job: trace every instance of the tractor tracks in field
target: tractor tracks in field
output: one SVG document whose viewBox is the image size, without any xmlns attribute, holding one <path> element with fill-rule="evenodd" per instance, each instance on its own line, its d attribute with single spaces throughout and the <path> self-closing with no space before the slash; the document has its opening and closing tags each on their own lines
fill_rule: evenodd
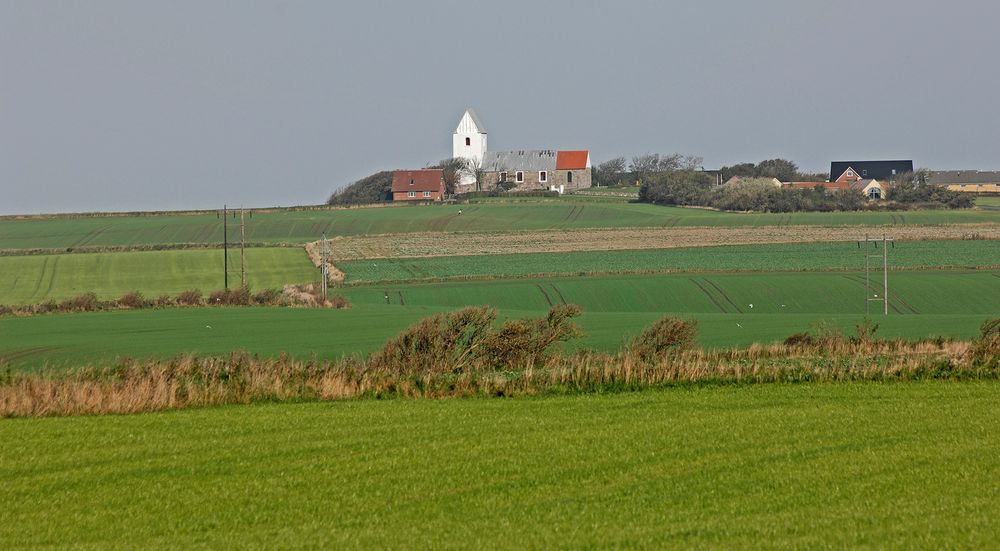
<svg viewBox="0 0 1000 551">
<path fill-rule="evenodd" d="M 699 288 L 702 292 L 716 307 L 720 313 L 728 313 L 721 303 L 713 296 L 706 287 L 693 278 L 689 278 L 689 281 Z"/>
<path fill-rule="evenodd" d="M 546 290 L 542 284 L 535 284 L 535 286 L 542 295 L 550 308 L 560 303 L 566 306 L 567 301 L 559 289 L 553 284 L 549 284 L 553 293 L 558 297 L 558 300 L 554 300 Z"/>
<path fill-rule="evenodd" d="M 901 314 L 919 314 L 919 311 L 912 306 L 907 302 L 897 293 L 890 293 L 889 298 L 889 307 L 894 313 Z M 864 277 L 857 274 L 843 274 L 842 277 L 854 283 L 857 283 L 860 287 L 864 288 L 866 284 Z M 872 287 L 876 289 L 879 288 L 876 281 Z M 910 311 L 908 312 L 904 311 L 902 308 Z"/>
</svg>

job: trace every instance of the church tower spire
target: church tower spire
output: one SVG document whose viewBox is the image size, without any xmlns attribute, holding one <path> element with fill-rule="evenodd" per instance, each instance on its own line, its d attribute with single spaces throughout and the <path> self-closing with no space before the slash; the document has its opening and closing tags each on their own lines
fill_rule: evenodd
<svg viewBox="0 0 1000 551">
<path fill-rule="evenodd" d="M 474 110 L 467 108 L 459 122 L 453 135 L 453 157 L 471 160 L 477 168 L 481 166 L 484 155 L 487 149 L 487 134 L 485 128 L 477 116 Z"/>
</svg>

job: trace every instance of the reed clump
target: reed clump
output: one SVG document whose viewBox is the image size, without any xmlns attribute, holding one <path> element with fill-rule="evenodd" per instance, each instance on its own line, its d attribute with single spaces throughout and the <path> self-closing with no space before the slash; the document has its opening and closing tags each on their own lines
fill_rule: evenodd
<svg viewBox="0 0 1000 551">
<path fill-rule="evenodd" d="M 639 390 L 669 386 L 851 381 L 980 380 L 1000 378 L 998 360 L 1000 321 L 984 323 L 982 336 L 974 342 L 935 339 L 913 342 L 889 339 L 849 337 L 799 338 L 792 344 L 780 343 L 707 351 L 694 345 L 694 323 L 666 318 L 655 323 L 615 355 L 586 351 L 571 353 L 558 350 L 558 345 L 580 334 L 572 319 L 579 314 L 578 306 L 558 306 L 541 318 L 498 322 L 491 308 L 470 308 L 430 317 L 412 326 L 367 357 L 349 357 L 334 362 L 287 357 L 261 358 L 240 352 L 221 357 L 187 356 L 164 360 L 120 360 L 109 366 L 25 374 L 7 374 L 0 378 L 0 416 L 38 416 L 136 413 L 181 408 L 269 401 L 333 400 L 367 398 L 432 398 L 510 396 Z"/>
</svg>

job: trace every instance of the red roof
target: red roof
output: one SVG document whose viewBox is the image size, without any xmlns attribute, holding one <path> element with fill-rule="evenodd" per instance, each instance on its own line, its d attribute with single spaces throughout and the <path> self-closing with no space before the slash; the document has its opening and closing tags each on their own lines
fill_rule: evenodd
<svg viewBox="0 0 1000 551">
<path fill-rule="evenodd" d="M 556 170 L 571 170 L 586 169 L 589 158 L 589 151 L 585 150 L 580 150 L 576 151 L 557 151 Z"/>
<path fill-rule="evenodd" d="M 399 170 L 394 172 L 392 184 L 392 192 L 425 191 L 443 191 L 443 170 L 439 169 L 423 169 L 421 170 Z"/>
</svg>

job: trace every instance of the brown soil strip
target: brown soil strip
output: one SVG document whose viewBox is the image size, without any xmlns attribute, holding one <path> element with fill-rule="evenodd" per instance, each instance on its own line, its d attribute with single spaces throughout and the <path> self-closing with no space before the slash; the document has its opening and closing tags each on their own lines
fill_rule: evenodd
<svg viewBox="0 0 1000 551">
<path fill-rule="evenodd" d="M 378 235 L 337 237 L 329 240 L 332 256 L 334 260 L 480 255 L 558 252 L 653 249 L 733 245 L 821 242 L 853 242 L 864 239 L 864 235 L 889 231 L 897 241 L 981 239 L 1000 240 L 1000 224 L 961 224 L 934 226 L 874 226 L 866 227 L 782 226 L 721 228 L 717 227 L 687 227 L 557 230 L 493 232 L 426 232 L 401 235 Z M 315 265 L 319 266 L 317 241 L 306 246 Z"/>
<path fill-rule="evenodd" d="M 688 279 L 700 289 L 719 310 L 722 313 L 727 313 L 723 306 L 714 298 L 710 292 L 695 279 Z"/>
</svg>

